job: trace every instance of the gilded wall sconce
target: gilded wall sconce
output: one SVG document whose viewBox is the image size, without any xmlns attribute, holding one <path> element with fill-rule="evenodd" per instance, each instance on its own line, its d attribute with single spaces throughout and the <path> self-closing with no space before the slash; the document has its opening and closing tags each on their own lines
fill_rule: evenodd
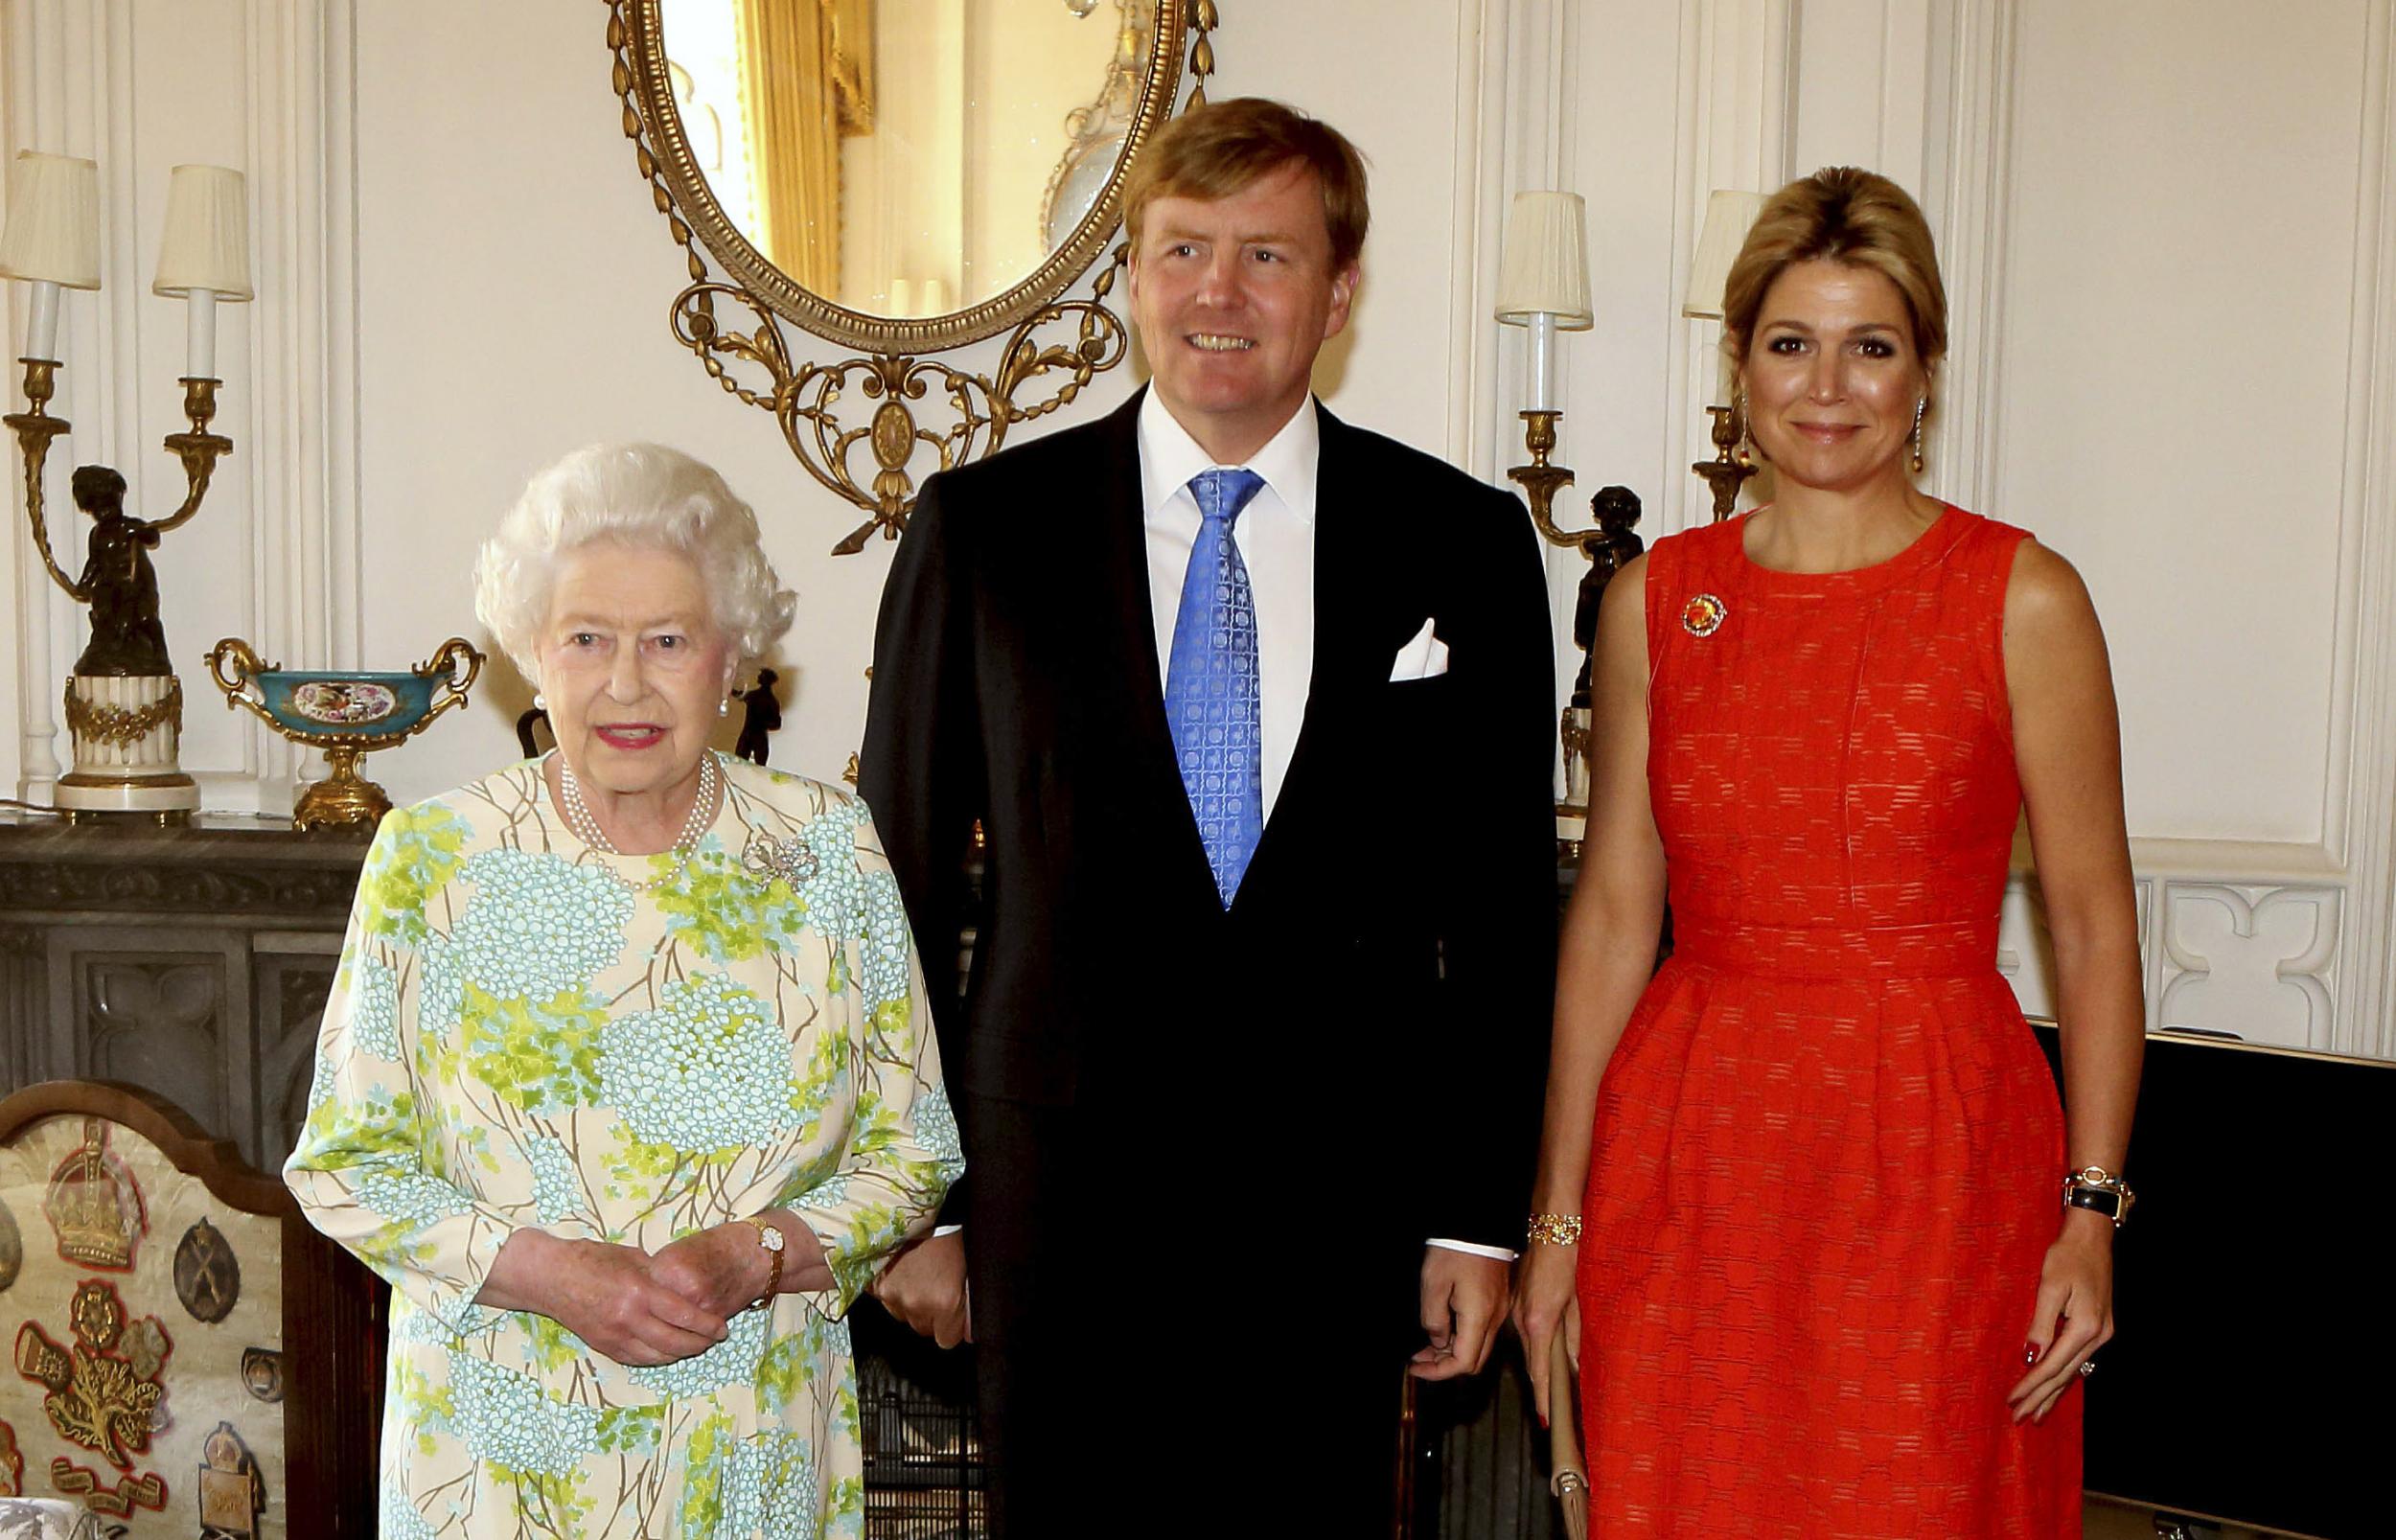
<svg viewBox="0 0 2396 1540">
<path fill-rule="evenodd" d="M 1724 291 L 1729 272 L 1765 198 L 1761 193 L 1716 190 L 1710 194 L 1707 212 L 1694 254 L 1682 313 L 1688 319 L 1721 321 L 1725 313 Z M 1732 514 L 1744 484 L 1758 470 L 1747 447 L 1743 398 L 1727 382 L 1732 371 L 1729 359 L 1716 364 L 1715 377 L 1729 403 L 1708 405 L 1715 457 L 1693 464 L 1692 470 L 1711 490 L 1713 520 L 1718 522 Z"/>
</svg>

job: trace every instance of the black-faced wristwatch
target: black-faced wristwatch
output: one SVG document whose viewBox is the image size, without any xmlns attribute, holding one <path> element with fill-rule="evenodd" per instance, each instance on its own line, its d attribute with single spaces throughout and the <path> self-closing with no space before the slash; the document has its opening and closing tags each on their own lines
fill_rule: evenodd
<svg viewBox="0 0 2396 1540">
<path fill-rule="evenodd" d="M 2107 1215 L 2117 1230 L 2123 1223 L 2135 1200 L 2135 1194 L 2122 1179 L 2098 1166 L 2089 1166 L 2067 1174 L 2063 1181 L 2063 1201 L 2066 1206 L 2085 1209 Z"/>
</svg>

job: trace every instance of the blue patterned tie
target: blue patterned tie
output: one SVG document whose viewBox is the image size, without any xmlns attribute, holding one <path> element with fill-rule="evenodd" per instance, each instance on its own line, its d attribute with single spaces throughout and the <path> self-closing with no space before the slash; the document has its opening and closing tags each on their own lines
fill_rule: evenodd
<svg viewBox="0 0 2396 1540">
<path fill-rule="evenodd" d="M 1233 521 L 1265 483 L 1251 471 L 1210 469 L 1189 482 L 1203 518 L 1185 578 L 1168 661 L 1164 701 L 1179 768 L 1224 907 L 1230 907 L 1262 833 L 1260 699 L 1256 624 L 1248 573 L 1233 536 Z"/>
</svg>

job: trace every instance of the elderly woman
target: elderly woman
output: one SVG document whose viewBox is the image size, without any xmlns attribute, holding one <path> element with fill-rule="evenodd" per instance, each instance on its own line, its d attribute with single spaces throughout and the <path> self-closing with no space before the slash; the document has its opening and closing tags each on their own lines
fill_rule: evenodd
<svg viewBox="0 0 2396 1540">
<path fill-rule="evenodd" d="M 864 803 L 841 791 L 719 755 L 707 747 L 739 672 L 788 627 L 794 606 L 760 551 L 755 518 L 712 471 L 671 449 L 635 444 L 582 449 L 535 477 L 479 558 L 477 611 L 544 697 L 559 748 L 386 817 L 368 857 L 321 1039 L 309 1118 L 285 1176 L 312 1221 L 395 1286 L 381 1490 L 383 1536 L 733 1537 L 862 1534 L 862 1449 L 845 1311 L 891 1252 L 925 1227 L 962 1165 L 906 920 Z"/>
<path fill-rule="evenodd" d="M 1540 1175 L 1516 1307 L 1546 1408 L 1549 1339 L 1561 1328 L 1579 1365 L 1597 1531 L 1606 1534 L 2053 1536 L 2080 1533 L 2080 1379 L 2111 1331 L 2111 1252 L 2143 1039 L 2139 959 L 2112 689 L 2096 613 L 2073 568 L 2021 530 L 1951 507 L 1918 487 L 1946 336 L 1945 302 L 1929 233 L 1912 198 L 1880 175 L 1835 168 L 1786 186 L 1762 209 L 1728 279 L 1724 335 L 1756 446 L 1776 471 L 1776 500 L 1745 517 L 1667 538 L 1614 580 L 1600 618 L 1591 839 L 1564 935 Z M 2069 1118 L 1996 961 L 1997 923 L 2016 822 L 2025 808 L 2055 953 Z M 1668 889 L 1676 950 L 1653 969 Z"/>
</svg>

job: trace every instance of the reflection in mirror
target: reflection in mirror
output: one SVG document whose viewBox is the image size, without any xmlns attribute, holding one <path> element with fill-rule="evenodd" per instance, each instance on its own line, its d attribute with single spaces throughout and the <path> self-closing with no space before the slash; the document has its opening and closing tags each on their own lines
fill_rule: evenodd
<svg viewBox="0 0 2396 1540">
<path fill-rule="evenodd" d="M 1067 241 L 1105 189 L 1137 113 L 1156 19 L 1157 0 L 660 0 L 660 18 L 675 97 L 696 161 L 727 219 L 761 255 L 809 291 L 862 314 L 897 319 L 943 316 L 997 297 L 1025 279 Z"/>
</svg>

